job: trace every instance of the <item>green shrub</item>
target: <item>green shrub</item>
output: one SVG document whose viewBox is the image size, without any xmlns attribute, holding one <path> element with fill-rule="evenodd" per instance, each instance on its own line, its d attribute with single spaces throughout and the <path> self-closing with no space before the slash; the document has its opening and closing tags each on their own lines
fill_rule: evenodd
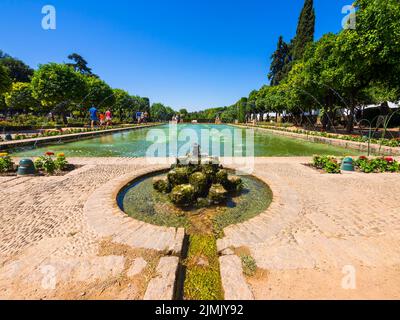
<svg viewBox="0 0 400 320">
<path fill-rule="evenodd" d="M 54 173 L 56 169 L 56 165 L 53 159 L 50 154 L 44 154 L 46 155 L 42 156 L 35 160 L 34 165 L 35 163 L 35 168 L 38 170 L 42 170 L 47 173 L 49 174 L 53 174 Z"/>
<path fill-rule="evenodd" d="M 340 173 L 340 162 L 338 162 L 336 158 L 332 156 L 325 156 L 315 155 L 313 158 L 313 164 L 317 169 L 321 169 L 328 173 L 335 174 Z"/>
<path fill-rule="evenodd" d="M 55 161 L 54 162 L 56 171 L 57 170 L 64 171 L 67 167 L 69 163 L 68 162 L 66 159 L 65 155 L 63 153 L 59 153 L 57 156 Z"/>
<path fill-rule="evenodd" d="M 4 153 L 0 154 L 0 172 L 4 173 L 12 171 L 14 168 L 14 164 L 11 158 L 8 154 Z"/>
<path fill-rule="evenodd" d="M 393 157 L 382 157 L 374 158 L 370 159 L 366 157 L 361 157 L 357 159 L 355 163 L 358 168 L 361 172 L 368 173 L 381 172 L 379 173 L 388 172 L 400 172 L 400 163 L 392 158 Z"/>
</svg>

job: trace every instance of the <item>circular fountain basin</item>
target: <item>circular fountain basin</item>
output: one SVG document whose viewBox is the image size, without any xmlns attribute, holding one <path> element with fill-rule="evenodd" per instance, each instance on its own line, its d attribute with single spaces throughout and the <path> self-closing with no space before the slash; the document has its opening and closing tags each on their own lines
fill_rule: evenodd
<svg viewBox="0 0 400 320">
<path fill-rule="evenodd" d="M 218 232 L 230 225 L 240 223 L 252 218 L 264 212 L 268 208 L 272 201 L 272 192 L 269 186 L 260 180 L 253 176 L 247 175 L 241 177 L 244 187 L 240 193 L 230 196 L 224 204 L 208 206 L 204 208 L 181 208 L 177 207 L 171 203 L 167 194 L 161 194 L 153 189 L 153 178 L 166 176 L 166 171 L 151 174 L 140 177 L 134 180 L 122 189 L 117 196 L 118 205 L 127 215 L 135 219 L 159 226 L 176 227 L 176 228 L 183 227 L 190 231 L 191 228 L 207 229 L 205 230 L 193 230 L 193 231 L 202 233 L 213 230 Z"/>
</svg>

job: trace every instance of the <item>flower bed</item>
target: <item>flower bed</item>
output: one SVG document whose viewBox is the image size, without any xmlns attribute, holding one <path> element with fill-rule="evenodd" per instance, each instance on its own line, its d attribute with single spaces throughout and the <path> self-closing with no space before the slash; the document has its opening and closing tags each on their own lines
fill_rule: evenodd
<svg viewBox="0 0 400 320">
<path fill-rule="evenodd" d="M 54 175 L 63 175 L 77 168 L 75 165 L 68 163 L 68 162 L 64 153 L 60 153 L 56 155 L 52 152 L 46 152 L 44 155 L 38 158 L 34 162 L 35 170 L 37 175 L 45 175 L 49 176 Z M 17 176 L 18 166 L 13 161 L 11 157 L 6 153 L 0 153 L 0 175 L 5 176 Z"/>
<path fill-rule="evenodd" d="M 355 171 L 366 173 L 386 173 L 384 172 L 399 173 L 400 171 L 400 162 L 396 161 L 393 157 L 371 157 L 361 156 L 356 159 L 352 158 L 354 163 Z M 325 156 L 315 155 L 313 159 L 312 166 L 317 169 L 322 170 L 328 173 L 333 173 L 337 174 L 342 172 L 340 170 L 343 159 L 340 159 L 333 156 Z"/>
<path fill-rule="evenodd" d="M 326 132 L 312 131 L 301 129 L 291 129 L 283 127 L 268 125 L 259 125 L 256 127 L 263 128 L 273 130 L 286 132 L 321 137 L 332 139 L 343 140 L 363 143 L 367 143 L 369 139 L 367 136 L 352 135 L 348 135 L 332 134 Z M 370 144 L 376 144 L 388 147 L 400 147 L 400 138 L 392 139 L 376 139 L 374 138 L 370 140 Z"/>
</svg>

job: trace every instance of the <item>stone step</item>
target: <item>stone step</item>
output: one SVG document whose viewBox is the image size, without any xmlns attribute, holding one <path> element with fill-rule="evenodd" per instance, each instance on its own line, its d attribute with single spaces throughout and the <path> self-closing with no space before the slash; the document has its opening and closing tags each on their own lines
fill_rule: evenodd
<svg viewBox="0 0 400 320">
<path fill-rule="evenodd" d="M 244 277 L 240 258 L 235 255 L 229 255 L 219 257 L 221 278 L 224 291 L 225 300 L 254 300 L 254 296 L 251 291 Z"/>
<path fill-rule="evenodd" d="M 177 271 L 179 262 L 179 258 L 171 256 L 172 257 L 165 257 L 161 258 L 156 270 L 157 276 L 150 280 L 143 300 L 172 300 L 174 296 L 174 288 L 176 276 Z"/>
</svg>

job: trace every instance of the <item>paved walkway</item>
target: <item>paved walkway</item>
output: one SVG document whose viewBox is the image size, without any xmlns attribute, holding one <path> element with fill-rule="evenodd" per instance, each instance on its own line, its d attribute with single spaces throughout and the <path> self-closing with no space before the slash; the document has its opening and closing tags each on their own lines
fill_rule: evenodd
<svg viewBox="0 0 400 320">
<path fill-rule="evenodd" d="M 400 298 L 400 174 L 365 174 L 357 173 L 337 175 L 322 174 L 301 164 L 307 162 L 297 159 L 267 159 L 256 161 L 255 171 L 259 177 L 268 182 L 274 192 L 274 201 L 268 211 L 240 225 L 228 227 L 225 231 L 225 238 L 219 241 L 219 249 L 246 247 L 255 259 L 258 267 L 264 269 L 267 275 L 263 279 L 249 278 L 250 287 L 256 299 L 309 299 Z M 342 283 L 350 280 L 344 276 L 352 275 L 354 270 L 355 289 L 344 289 L 350 286 Z"/>
<path fill-rule="evenodd" d="M 356 174 L 333 175 L 323 174 L 303 165 L 310 159 L 300 158 L 257 158 L 255 164 L 255 174 L 269 183 L 274 193 L 274 200 L 269 210 L 253 219 L 225 230 L 225 237 L 218 241 L 219 250 L 224 253 L 242 248 L 250 252 L 262 272 L 254 277 L 246 278 L 247 295 L 257 299 L 294 298 L 400 298 L 400 174 Z M 103 233 L 88 221 L 85 208 L 96 193 L 117 181 L 144 170 L 151 170 L 160 166 L 146 163 L 144 159 L 102 158 L 75 158 L 71 162 L 85 166 L 63 177 L 40 177 L 28 178 L 0 177 L 0 298 L 23 298 L 46 299 L 57 298 L 78 299 L 117 298 L 122 299 L 165 298 L 172 295 L 173 269 L 178 262 L 173 249 L 180 237 L 176 231 L 165 228 L 160 239 L 149 226 L 142 229 L 144 239 L 148 230 L 153 232 L 154 241 L 135 242 L 142 234 L 137 231 L 135 241 L 131 241 L 117 232 Z M 230 262 L 223 274 L 239 276 L 237 272 L 230 272 L 229 267 L 236 268 L 238 259 L 221 259 Z M 167 296 L 161 296 L 159 286 L 169 281 Z M 355 283 L 344 276 L 354 273 L 356 289 L 345 289 Z M 104 214 L 104 206 L 98 206 L 99 215 Z M 223 279 L 227 285 L 236 282 Z M 231 296 L 227 286 L 225 295 Z"/>
</svg>

